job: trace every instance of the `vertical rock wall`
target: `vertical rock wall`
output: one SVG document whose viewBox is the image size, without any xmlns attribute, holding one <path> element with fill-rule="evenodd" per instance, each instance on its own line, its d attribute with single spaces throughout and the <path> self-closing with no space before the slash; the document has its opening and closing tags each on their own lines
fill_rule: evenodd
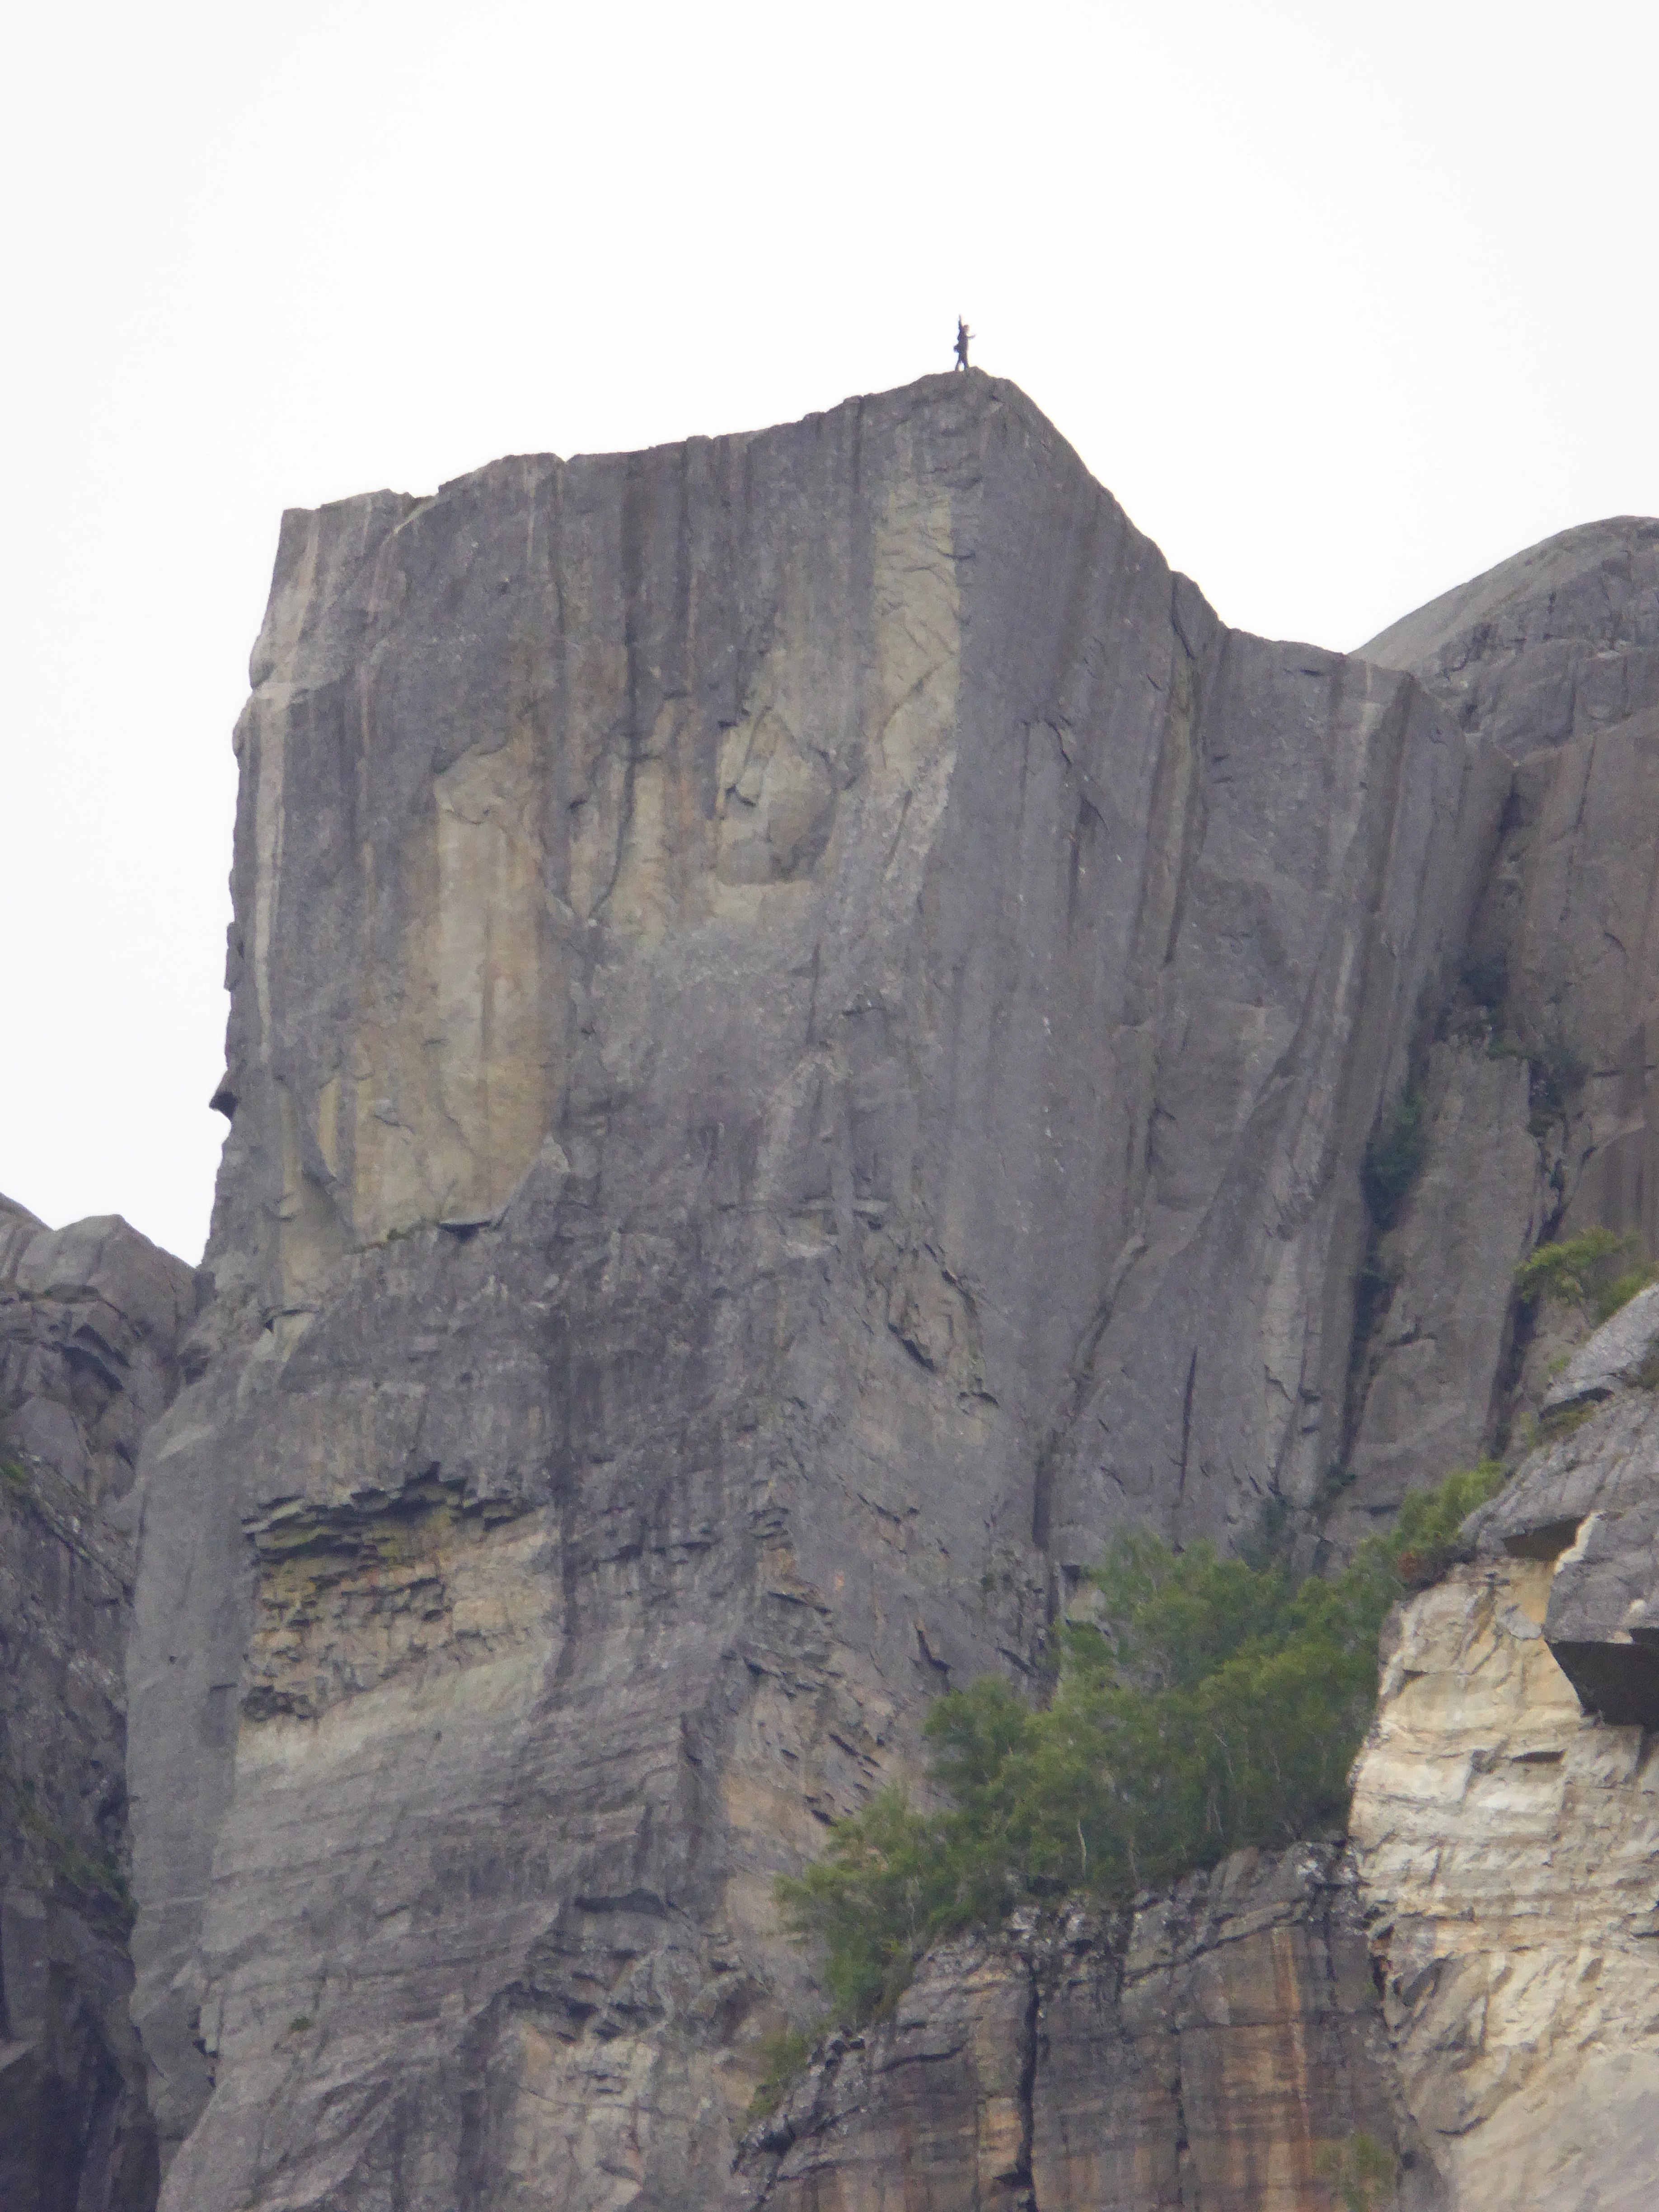
<svg viewBox="0 0 1659 2212">
<path fill-rule="evenodd" d="M 143 1433 L 173 1395 L 178 1341 L 195 1311 L 192 1273 L 114 1218 L 88 1221 L 58 1233 L 0 1199 L 0 2203 L 20 2212 L 151 2212 L 157 2185 L 156 2134 L 146 2098 L 145 2068 L 127 2008 L 131 1987 L 124 1655 L 132 1581 L 131 1488 Z"/>
<path fill-rule="evenodd" d="M 1357 1767 L 1352 1825 L 1403 2096 L 1461 2207 L 1529 2206 L 1637 2212 L 1659 2189 L 1659 1788 L 1650 1730 L 1659 1717 L 1659 1671 L 1647 1619 L 1659 1606 L 1659 1404 L 1640 1384 L 1601 1381 L 1612 1401 L 1530 1459 L 1468 1527 L 1475 1557 L 1401 1610 L 1387 1642 L 1380 1711 Z M 1646 1337 L 1659 1325 L 1659 1304 L 1649 1294 Z"/>
<path fill-rule="evenodd" d="M 1429 1141 L 1427 1165 L 1397 1223 L 1373 1249 L 1370 1336 L 1357 1365 L 1346 1467 L 1355 1486 L 1334 1532 L 1350 1538 L 1407 1488 L 1474 1459 L 1541 1397 L 1567 1316 L 1546 1316 L 1550 1340 L 1528 1358 L 1528 1316 L 1516 1341 L 1510 1287 L 1514 1267 L 1540 1239 L 1602 1224 L 1632 1238 L 1631 1260 L 1659 1255 L 1653 1052 L 1648 1038 L 1659 991 L 1652 860 L 1659 821 L 1659 523 L 1626 517 L 1563 533 L 1421 610 L 1363 648 L 1368 658 L 1415 672 L 1448 724 L 1502 750 L 1510 761 L 1499 833 L 1492 848 L 1467 945 L 1424 1012 L 1416 1062 Z"/>
<path fill-rule="evenodd" d="M 212 1237 L 209 1364 L 148 1446 L 131 1686 L 137 1998 L 174 2211 L 198 2206 L 706 2205 L 720 2200 L 763 2033 L 799 1995 L 800 1963 L 775 1936 L 769 1880 L 817 1850 L 822 1823 L 913 1762 L 926 1701 L 945 1682 L 1033 1662 L 1061 1571 L 1128 1513 L 1188 1533 L 1247 1533 L 1271 1499 L 1311 1500 L 1341 1431 L 1366 1135 L 1402 1075 L 1423 982 L 1461 944 L 1508 771 L 1443 725 L 1409 676 L 1226 632 L 1011 386 L 941 378 L 780 431 L 614 459 L 506 460 L 422 501 L 383 495 L 288 520 L 242 726 L 225 1158 Z"/>
<path fill-rule="evenodd" d="M 242 723 L 223 1162 L 191 1384 L 144 1443 L 130 1690 L 136 1990 L 168 2208 L 702 2208 L 743 2194 L 729 2167 L 768 2030 L 808 2002 L 803 1963 L 777 1936 L 769 1885 L 880 1781 L 913 1771 L 927 1699 L 983 1669 L 1030 1670 L 1067 1576 L 1124 1517 L 1236 1543 L 1282 1514 L 1309 1532 L 1342 1481 L 1336 1540 L 1492 1439 L 1521 1388 L 1510 1277 L 1534 1238 L 1591 1217 L 1647 1227 L 1649 683 L 1659 640 L 1646 525 L 1573 534 L 1348 657 L 1229 633 L 1013 388 L 975 374 L 926 381 L 780 430 L 624 457 L 506 459 L 422 500 L 383 494 L 287 519 Z M 1193 2096 L 1076 2124 L 1140 2142 L 1159 2190 L 1295 2191 L 1315 2137 L 1249 2096 L 1248 2036 L 1194 2065 Z M 974 2188 L 1092 2190 L 1017 2075 L 999 2029 Z M 1419 1100 L 1429 1157 L 1385 1235 L 1361 1194 L 1364 1149 L 1400 1097 Z M 1319 2075 L 1344 2111 L 1384 2094 L 1321 2011 Z M 1105 2002 L 1084 1967 L 1049 2079 Z M 1314 2014 L 1293 1991 L 1272 2015 L 1292 2041 Z M 1180 1936 L 1177 1982 L 1210 1941 Z"/>
<path fill-rule="evenodd" d="M 1108 1926 L 1081 1912 L 1062 1923 L 1018 1922 L 1000 1937 L 944 1945 L 930 1955 L 889 2021 L 827 2045 L 786 2101 L 745 2138 L 738 2169 L 767 2212 L 874 2212 L 886 2205 L 1009 2207 L 1009 2212 L 1290 2212 L 1327 2199 L 1327 2172 L 1362 2134 L 1396 2167 L 1399 2205 L 1423 2209 L 1444 2203 L 1437 2170 L 1400 2100 L 1352 1869 L 1338 1849 L 1322 1844 L 1279 1855 L 1241 1854 Z"/>
</svg>

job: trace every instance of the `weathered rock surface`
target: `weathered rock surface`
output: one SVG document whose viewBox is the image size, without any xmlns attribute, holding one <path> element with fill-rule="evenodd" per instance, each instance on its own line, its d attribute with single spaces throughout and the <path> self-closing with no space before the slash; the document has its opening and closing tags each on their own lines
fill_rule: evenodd
<svg viewBox="0 0 1659 2212">
<path fill-rule="evenodd" d="M 1244 1534 L 1275 1494 L 1305 1510 L 1343 1433 L 1365 1139 L 1403 1076 L 1422 988 L 1462 947 L 1510 777 L 1499 755 L 1449 731 L 1410 676 L 1226 632 L 1012 388 L 979 376 L 937 379 L 786 429 L 624 458 L 503 461 L 423 501 L 380 495 L 288 520 L 242 726 L 225 1157 L 209 1260 L 220 1292 L 191 1355 L 208 1365 L 145 1447 L 142 1566 L 131 1664 L 138 2012 L 168 2156 L 167 2207 L 717 2203 L 764 2030 L 799 1993 L 800 1965 L 775 1938 L 769 1880 L 815 1850 L 822 1821 L 913 1761 L 925 1702 L 946 1680 L 1033 1661 L 1055 1577 L 1127 1514 L 1185 1533 Z"/>
<path fill-rule="evenodd" d="M 1336 1846 L 1317 1845 L 1278 1855 L 1243 1854 L 1106 1926 L 1090 1916 L 1017 1924 L 997 1937 L 944 1945 L 931 1954 L 888 2023 L 830 2042 L 784 2104 L 749 2134 L 739 2162 L 756 2204 L 774 2212 L 875 2212 L 881 2207 L 1091 2208 L 1091 2212 L 1285 2212 L 1325 2200 L 1321 2166 L 1361 2132 L 1400 2162 L 1399 2204 L 1416 2208 L 1442 2203 L 1438 2178 L 1395 2094 L 1393 2063 L 1352 1869 Z"/>
<path fill-rule="evenodd" d="M 173 1395 L 177 1344 L 196 1307 L 192 1273 L 112 1218 L 55 1231 L 0 1199 L 0 2203 L 21 2212 L 149 2212 L 158 2185 L 155 2131 L 146 2099 L 143 2060 L 130 2021 L 124 1646 L 131 1591 L 131 1522 L 124 1510 L 143 1434 Z"/>
<path fill-rule="evenodd" d="M 1659 1399 L 1636 1384 L 1659 1319 L 1651 1290 L 1597 1330 L 1578 1356 L 1582 1405 L 1612 1398 L 1605 1411 L 1533 1459 L 1474 1523 L 1484 1551 L 1553 1561 L 1544 1634 L 1586 1711 L 1616 1726 L 1659 1729 Z"/>
<path fill-rule="evenodd" d="M 1490 1447 L 1501 1415 L 1512 1328 L 1510 1287 L 1515 1270 L 1551 1220 L 1552 1202 L 1528 1124 L 1528 1073 L 1524 1060 L 1492 1057 L 1482 1043 L 1452 1038 L 1431 1046 L 1422 1077 L 1427 1158 L 1396 1226 L 1376 1239 L 1368 1265 L 1382 1291 L 1352 1393 L 1356 1431 L 1345 1461 L 1356 1488 L 1337 1529 L 1357 1534 L 1372 1516 L 1396 1509 L 1406 1491 L 1476 1462 Z"/>
<path fill-rule="evenodd" d="M 1650 896 L 1659 791 L 1659 523 L 1622 518 L 1563 533 L 1407 617 L 1362 649 L 1369 659 L 1413 672 L 1451 726 L 1510 757 L 1509 787 L 1467 942 L 1419 1007 L 1413 1075 L 1423 1101 L 1428 1160 L 1395 1226 L 1372 1245 L 1368 1338 L 1356 1358 L 1343 1471 L 1353 1486 L 1330 1533 L 1349 1543 L 1404 1492 L 1489 1449 L 1521 1410 L 1544 1403 L 1551 1365 L 1586 1328 L 1562 1332 L 1563 1313 L 1524 1317 L 1517 1337 L 1509 1283 L 1514 1267 L 1538 1241 L 1602 1224 L 1650 1253 L 1659 1249 L 1659 1123 L 1648 1025 L 1659 997 L 1659 957 Z"/>
<path fill-rule="evenodd" d="M 1659 708 L 1659 520 L 1623 516 L 1581 526 L 1540 543 L 1407 616 L 1361 648 L 1378 665 L 1414 670 L 1466 730 L 1478 730 L 1517 760 L 1541 748 L 1595 735 Z"/>
<path fill-rule="evenodd" d="M 1659 1285 L 1650 1285 L 1640 1291 L 1570 1358 L 1563 1371 L 1552 1383 L 1544 1401 L 1545 1412 L 1557 1412 L 1610 1396 L 1620 1388 L 1639 1381 L 1659 1334 Z"/>
<path fill-rule="evenodd" d="M 1538 1451 L 1465 1529 L 1476 1557 L 1403 1609 L 1386 1644 L 1380 1712 L 1357 1769 L 1352 1828 L 1382 1962 L 1402 2094 L 1461 2206 L 1636 2211 L 1659 2189 L 1659 1783 L 1650 1755 L 1659 1671 L 1643 1625 L 1659 1593 L 1659 1400 L 1627 1388 L 1571 1434 Z"/>
<path fill-rule="evenodd" d="M 1013 388 L 976 374 L 932 380 L 779 430 L 630 456 L 503 460 L 422 500 L 383 494 L 287 519 L 242 724 L 222 1166 L 208 1261 L 216 1295 L 180 1348 L 194 1286 L 149 1309 L 118 1238 L 62 1249 L 0 1213 L 0 1261 L 75 1380 L 14 1393 L 31 1499 L 88 1538 L 51 1632 L 114 1665 L 129 1527 L 141 1540 L 126 1669 L 135 1987 L 166 2211 L 682 2212 L 770 2193 L 793 2203 L 1301 2203 L 1317 2146 L 1362 2128 L 1418 2155 L 1409 2187 L 1480 2208 L 1534 2155 L 1481 2070 L 1407 1974 L 1389 1999 L 1409 2094 L 1394 2094 L 1347 1879 L 1327 1854 L 1232 1870 L 1111 1931 L 1028 1931 L 936 1960 L 891 2028 L 841 2050 L 733 2175 L 763 2035 L 811 1994 L 775 1921 L 770 1884 L 881 1780 L 914 1770 L 928 1698 L 985 1668 L 1032 1669 L 1066 1577 L 1125 1517 L 1236 1543 L 1283 1512 L 1305 1548 L 1340 1478 L 1339 1546 L 1541 1397 L 1510 1279 L 1537 1238 L 1601 1219 L 1653 1241 L 1648 890 L 1659 804 L 1659 525 L 1605 524 L 1537 550 L 1349 657 L 1229 633 Z M 1419 1731 L 1425 1776 L 1457 1771 L 1455 1679 L 1518 1744 L 1565 1678 L 1528 1621 L 1635 1681 L 1644 1504 L 1604 1468 L 1565 1566 L 1496 1551 L 1449 1587 L 1486 1612 L 1433 1629 L 1373 1748 L 1366 1865 L 1396 1964 L 1477 1940 L 1485 1874 L 1427 1873 L 1418 1844 L 1468 1796 L 1421 1805 L 1382 1752 Z M 1497 1762 L 1571 1864 L 1591 1816 L 1634 1822 L 1640 1766 L 1601 1777 L 1608 1727 L 1555 1760 L 1577 1794 L 1536 1797 L 1553 1743 Z M 1399 1098 L 1418 1102 L 1427 1158 L 1384 1232 L 1366 1212 L 1361 1161 Z M 136 2143 L 118 1929 L 92 2011 L 119 2085 L 87 2106 Z M 1609 2033 L 1551 1932 L 1533 2022 Z M 120 1692 L 102 1681 L 64 1775 L 119 1775 Z M 1579 1899 L 1596 1959 L 1624 1904 Z"/>
<path fill-rule="evenodd" d="M 1619 1382 L 1608 1404 L 1530 1458 L 1463 1530 L 1469 1561 L 1397 1611 L 1386 1634 L 1380 1711 L 1356 1770 L 1351 1846 L 1238 1859 L 1138 1910 L 1126 1928 L 1017 1923 L 994 1938 L 938 1948 L 887 2024 L 825 2045 L 787 2102 L 750 2135 L 739 2161 L 758 2205 L 857 2212 L 890 2203 L 1133 2208 L 1323 2203 L 1319 2158 L 1362 2130 L 1401 2160 L 1395 2202 L 1486 2212 L 1638 2212 L 1659 2190 L 1659 1805 L 1650 1711 L 1624 1710 L 1652 1692 L 1653 1638 L 1644 1625 L 1659 1586 L 1659 1395 Z M 1587 1347 L 1607 1369 L 1618 1316 Z"/>
</svg>

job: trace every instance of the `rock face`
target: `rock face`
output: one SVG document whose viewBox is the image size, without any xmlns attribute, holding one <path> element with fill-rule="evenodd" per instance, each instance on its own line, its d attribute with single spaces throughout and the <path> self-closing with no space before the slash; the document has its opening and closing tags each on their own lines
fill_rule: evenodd
<svg viewBox="0 0 1659 2212">
<path fill-rule="evenodd" d="M 1659 522 L 1623 518 L 1564 533 L 1421 610 L 1362 648 L 1370 659 L 1414 672 L 1449 724 L 1510 757 L 1509 788 L 1467 944 L 1421 1011 L 1416 1058 L 1429 1160 L 1395 1226 L 1372 1248 L 1367 1339 L 1356 1362 L 1352 1442 L 1343 1457 L 1355 1486 L 1332 1532 L 1346 1541 L 1416 1484 L 1479 1457 L 1520 1406 L 1542 1404 L 1552 1358 L 1571 1343 L 1555 1331 L 1528 1357 L 1529 1316 L 1516 1333 L 1507 1287 L 1516 1263 L 1543 1237 L 1605 1224 L 1650 1255 L 1659 1249 L 1659 1116 L 1648 1029 L 1659 998 L 1659 948 L 1651 899 L 1652 857 L 1659 816 Z"/>
<path fill-rule="evenodd" d="M 1659 796 L 1659 524 L 1604 523 L 1535 549 L 1347 656 L 1228 632 L 1014 388 L 975 374 L 935 379 L 778 430 L 623 457 L 507 459 L 420 500 L 382 494 L 286 520 L 240 750 L 224 1155 L 204 1284 L 113 1223 L 60 1233 L 0 1208 L 0 1379 L 9 1418 L 1 1562 L 1 2198 L 164 2212 L 690 2212 L 716 2205 L 1301 2206 L 1325 2151 L 1367 2132 L 1401 2155 L 1404 2204 L 1621 2203 L 1605 2141 L 1521 2118 L 1577 2097 L 1650 2179 L 1645 2027 L 1595 2071 L 1621 2022 L 1651 2019 L 1642 1928 L 1654 1544 L 1643 1343 L 1591 1346 L 1513 1304 L 1513 1268 L 1540 1238 L 1602 1223 L 1655 1249 L 1650 890 Z M 988 1668 L 1033 1676 L 1070 1578 L 1126 1518 L 1188 1539 L 1348 1546 L 1419 1481 L 1518 1432 L 1551 1392 L 1603 1408 L 1518 1477 L 1457 1574 L 1406 1616 L 1358 1802 L 1358 1869 L 1332 1847 L 1228 1867 L 1113 1926 L 1031 1924 L 934 1958 L 889 2027 L 839 2044 L 734 2162 L 769 2031 L 811 2007 L 807 1965 L 779 1937 L 770 1887 L 880 1782 L 914 1774 L 929 1698 Z"/>
<path fill-rule="evenodd" d="M 1363 652 L 1382 666 L 1414 669 L 1464 729 L 1478 729 L 1514 759 L 1605 732 L 1659 710 L 1659 520 L 1624 516 L 1583 526 L 1550 538 L 1420 608 L 1370 641 Z"/>
<path fill-rule="evenodd" d="M 1567 1361 L 1565 1369 L 1551 1384 L 1545 1399 L 1545 1412 L 1557 1412 L 1600 1401 L 1614 1394 L 1620 1389 L 1652 1377 L 1647 1367 L 1656 1340 L 1659 1340 L 1659 1285 L 1650 1285 L 1641 1291 Z"/>
<path fill-rule="evenodd" d="M 1439 2179 L 1401 2104 L 1352 1867 L 1334 1845 L 1272 1856 L 1244 1853 L 1107 1927 L 1080 1913 L 1061 1924 L 1018 1924 L 998 1938 L 944 1946 L 931 1954 L 889 2024 L 829 2043 L 788 2100 L 745 2138 L 739 2168 L 768 2212 L 876 2212 L 880 2206 L 1091 2208 L 1091 2212 L 1172 2212 L 1198 2204 L 1218 2212 L 1288 2212 L 1324 2198 L 1323 2173 L 1356 2135 L 1365 2134 L 1399 2166 L 1398 2204 L 1413 2208 L 1442 2204 Z"/>
<path fill-rule="evenodd" d="M 1553 1657 L 1571 1682 L 1585 1711 L 1617 1728 L 1659 1729 L 1659 1409 L 1648 1387 L 1596 1394 L 1615 1398 L 1604 1414 L 1528 1462 L 1522 1475 L 1480 1517 L 1481 1543 L 1512 1556 L 1553 1560 L 1543 1630 Z M 1605 1381 L 1637 1334 L 1627 1310 L 1595 1333 L 1581 1358 L 1582 1365 Z M 1659 1325 L 1651 1292 L 1642 1295 L 1649 1339 Z"/>
<path fill-rule="evenodd" d="M 20 2212 L 150 2212 L 158 2180 L 155 2131 L 147 2102 L 143 2057 L 131 2022 L 124 1644 L 131 1595 L 131 1517 L 125 1510 L 142 1435 L 173 1395 L 177 1345 L 196 1308 L 193 1273 L 114 1218 L 88 1221 L 58 1233 L 0 1199 L 0 2203 Z"/>
<path fill-rule="evenodd" d="M 858 2212 L 898 2202 L 945 2207 L 1270 2208 L 1323 2203 L 1322 2161 L 1363 2131 L 1398 2163 L 1389 2203 L 1486 2212 L 1638 2212 L 1659 2188 L 1659 1785 L 1651 1756 L 1659 1574 L 1659 1396 L 1627 1382 L 1583 1425 L 1534 1453 L 1464 1530 L 1468 1562 L 1395 1613 L 1386 1635 L 1380 1711 L 1356 1770 L 1351 1846 L 1237 1859 L 1139 1908 L 1122 1925 L 1016 1923 L 996 1938 L 939 1947 L 926 1961 L 889 2024 L 825 2045 L 787 2101 L 750 2133 L 739 2159 L 756 2203 L 783 2212 Z M 1632 1332 L 1618 1316 L 1586 1347 L 1603 1372 L 1618 1364 Z"/>
<path fill-rule="evenodd" d="M 1500 755 L 1452 730 L 1411 676 L 1225 632 L 1015 390 L 975 375 L 934 380 L 783 430 L 618 459 L 507 460 L 421 501 L 383 495 L 288 520 L 242 725 L 225 1158 L 211 1243 L 206 1369 L 145 1447 L 143 1564 L 131 1658 L 137 2000 L 169 2171 L 167 2207 L 709 2204 L 720 2200 L 762 2033 L 799 1995 L 801 1966 L 775 1938 L 770 1876 L 815 1851 L 822 1822 L 913 1762 L 925 1702 L 946 1680 L 1033 1662 L 1058 1577 L 1127 1514 L 1187 1534 L 1246 1534 L 1273 1498 L 1308 1509 L 1344 1431 L 1366 1138 L 1404 1079 L 1423 987 L 1462 946 L 1510 779 Z"/>
<path fill-rule="evenodd" d="M 1443 2167 L 1455 2205 L 1637 2211 L 1659 2185 L 1658 1783 L 1650 1753 L 1658 1679 L 1645 1620 L 1659 1593 L 1659 1404 L 1647 1389 L 1623 1389 L 1572 1434 L 1538 1451 L 1467 1528 L 1476 1557 L 1404 1609 L 1387 1641 L 1381 1708 L 1356 1774 L 1352 1826 L 1405 2102 Z"/>
</svg>

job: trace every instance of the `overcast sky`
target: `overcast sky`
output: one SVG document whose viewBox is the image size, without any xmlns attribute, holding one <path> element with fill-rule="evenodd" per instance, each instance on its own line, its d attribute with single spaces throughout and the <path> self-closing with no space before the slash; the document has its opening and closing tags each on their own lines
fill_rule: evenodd
<svg viewBox="0 0 1659 2212">
<path fill-rule="evenodd" d="M 976 329 L 975 362 L 1018 380 L 1230 623 L 1351 647 L 1413 605 L 1554 530 L 1612 512 L 1659 513 L 1654 222 L 1659 202 L 1659 8 L 1639 4 L 1140 3 L 1114 5 L 643 6 L 129 1 L 20 11 L 9 33 L 0 118 L 6 216 L 4 471 L 0 1188 L 54 1223 L 112 1210 L 191 1261 L 201 1253 L 223 1124 L 205 1108 L 221 1066 L 234 723 L 283 509 L 385 485 L 420 492 L 504 452 L 611 450 L 781 421 L 947 366 L 957 311 Z"/>
</svg>

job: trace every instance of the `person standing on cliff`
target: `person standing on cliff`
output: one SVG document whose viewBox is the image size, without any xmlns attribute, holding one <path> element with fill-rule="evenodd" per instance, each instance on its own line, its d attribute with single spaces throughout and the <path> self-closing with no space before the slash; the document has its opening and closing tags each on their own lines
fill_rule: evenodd
<svg viewBox="0 0 1659 2212">
<path fill-rule="evenodd" d="M 969 346 L 972 334 L 964 320 L 959 316 L 955 343 L 955 368 L 965 372 L 969 367 Z"/>
</svg>

